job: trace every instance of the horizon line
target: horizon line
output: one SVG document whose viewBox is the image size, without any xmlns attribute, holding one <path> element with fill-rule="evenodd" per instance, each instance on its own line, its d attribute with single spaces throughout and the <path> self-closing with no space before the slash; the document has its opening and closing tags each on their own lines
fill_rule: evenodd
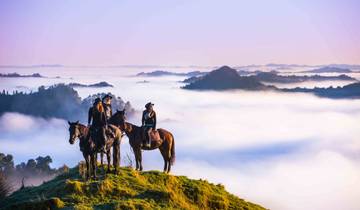
<svg viewBox="0 0 360 210">
<path fill-rule="evenodd" d="M 293 63 L 289 64 L 283 63 L 269 63 L 265 64 L 258 64 L 236 65 L 226 65 L 228 64 L 211 66 L 207 65 L 167 65 L 145 64 L 123 64 L 101 65 L 76 65 L 54 64 L 30 64 L 22 65 L 12 64 L 8 65 L 4 64 L 0 64 L 0 68 L 215 68 L 223 66 L 231 66 L 235 68 L 244 67 L 268 66 L 277 66 L 300 67 L 308 67 L 331 66 L 340 66 L 342 65 L 347 66 L 351 66 L 360 68 L 360 64 L 335 63 L 323 64 L 297 64 Z"/>
</svg>

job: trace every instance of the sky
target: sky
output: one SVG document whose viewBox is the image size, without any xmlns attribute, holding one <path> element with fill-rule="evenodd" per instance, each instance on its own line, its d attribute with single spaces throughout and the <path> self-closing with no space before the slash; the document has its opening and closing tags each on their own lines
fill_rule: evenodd
<svg viewBox="0 0 360 210">
<path fill-rule="evenodd" d="M 277 63 L 322 64 L 339 63 L 360 64 L 360 14 L 358 10 L 360 2 L 355 0 L 324 0 L 312 1 L 308 0 L 288 1 L 284 0 L 264 1 L 257 0 L 251 1 L 230 0 L 224 1 L 206 0 L 180 0 L 168 1 L 164 0 L 142 1 L 119 0 L 115 1 L 75 1 L 71 0 L 57 1 L 33 0 L 35 1 L 3 0 L 0 4 L 0 65 L 24 65 L 47 64 L 82 65 L 211 65 L 239 65 Z"/>
</svg>

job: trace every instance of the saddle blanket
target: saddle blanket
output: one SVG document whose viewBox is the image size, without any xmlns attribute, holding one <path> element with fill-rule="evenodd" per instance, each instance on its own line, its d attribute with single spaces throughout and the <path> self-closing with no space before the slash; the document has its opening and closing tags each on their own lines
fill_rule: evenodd
<svg viewBox="0 0 360 210">
<path fill-rule="evenodd" d="M 156 130 L 152 130 L 150 133 L 150 140 L 153 141 L 162 141 L 160 137 L 159 132 Z"/>
</svg>

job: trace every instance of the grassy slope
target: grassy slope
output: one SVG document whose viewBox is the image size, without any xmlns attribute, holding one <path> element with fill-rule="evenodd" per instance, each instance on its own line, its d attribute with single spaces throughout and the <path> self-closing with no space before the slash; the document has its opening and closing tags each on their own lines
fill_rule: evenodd
<svg viewBox="0 0 360 210">
<path fill-rule="evenodd" d="M 250 209 L 264 209 L 263 207 L 243 200 L 227 192 L 222 185 L 215 185 L 203 180 L 192 180 L 182 176 L 177 176 L 167 175 L 157 171 L 139 172 L 126 168 L 121 168 L 119 175 L 110 174 L 95 181 L 83 181 L 78 172 L 78 168 L 74 168 L 68 173 L 61 175 L 50 181 L 36 187 L 28 187 L 22 190 L 17 191 L 0 203 L 0 209 L 58 209 L 56 208 L 65 209 Z"/>
</svg>

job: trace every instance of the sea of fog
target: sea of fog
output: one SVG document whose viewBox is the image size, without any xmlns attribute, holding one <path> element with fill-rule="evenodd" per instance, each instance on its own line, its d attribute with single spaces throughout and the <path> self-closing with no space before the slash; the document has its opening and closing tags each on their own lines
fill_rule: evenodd
<svg viewBox="0 0 360 210">
<path fill-rule="evenodd" d="M 227 190 L 241 197 L 271 209 L 344 209 L 351 210 L 360 209 L 358 198 L 360 192 L 360 100 L 336 100 L 316 97 L 310 94 L 265 92 L 233 91 L 216 92 L 212 91 L 192 91 L 180 89 L 184 77 L 161 77 L 143 78 L 130 76 L 144 70 L 107 68 L 42 68 L 38 69 L 20 69 L 0 70 L 6 72 L 32 73 L 37 72 L 53 78 L 0 78 L 0 89 L 34 91 L 41 85 L 47 86 L 58 83 L 78 82 L 88 84 L 103 81 L 113 84 L 115 88 L 76 88 L 81 97 L 100 92 L 110 92 L 130 102 L 136 110 L 141 111 L 145 103 L 152 101 L 158 117 L 158 127 L 166 128 L 174 134 L 176 145 L 176 160 L 172 173 L 178 175 L 186 175 L 190 177 L 206 179 L 212 182 L 224 184 Z M 0 117 L 0 152 L 13 154 L 17 163 L 42 155 L 51 155 L 54 161 L 52 167 L 58 167 L 65 163 L 72 167 L 82 160 L 78 145 L 68 144 L 69 135 L 66 121 L 59 119 L 46 120 L 16 113 L 6 113 Z M 145 170 L 162 170 L 163 162 L 159 151 L 145 152 L 143 157 Z M 132 154 L 128 144 L 128 140 L 125 136 L 122 141 L 121 155 Z M 131 123 L 139 124 L 142 117 L 138 114 L 128 119 Z M 322 86 L 331 86 L 346 85 L 335 81 Z M 319 86 L 319 83 L 309 83 L 303 86 L 310 87 Z M 78 119 L 85 123 L 87 119 Z"/>
</svg>

